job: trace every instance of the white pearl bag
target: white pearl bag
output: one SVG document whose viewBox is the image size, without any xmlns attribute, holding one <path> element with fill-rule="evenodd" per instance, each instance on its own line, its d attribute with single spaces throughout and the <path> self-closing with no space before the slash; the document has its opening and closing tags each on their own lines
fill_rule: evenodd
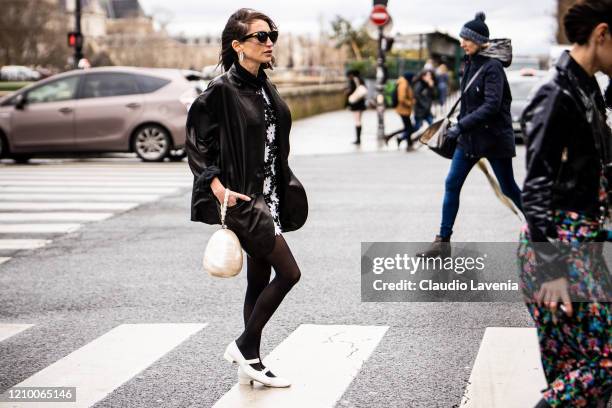
<svg viewBox="0 0 612 408">
<path fill-rule="evenodd" d="M 205 249 L 203 259 L 203 267 L 211 276 L 226 278 L 233 277 L 241 272 L 243 261 L 243 256 L 241 244 L 236 234 L 225 226 L 225 217 L 230 189 L 225 189 L 224 201 L 221 207 L 221 229 L 217 230 L 210 238 Z"/>
</svg>

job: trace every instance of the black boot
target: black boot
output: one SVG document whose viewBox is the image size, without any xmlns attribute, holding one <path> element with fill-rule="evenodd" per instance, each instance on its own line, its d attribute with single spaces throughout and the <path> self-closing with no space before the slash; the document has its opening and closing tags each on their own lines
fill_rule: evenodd
<svg viewBox="0 0 612 408">
<path fill-rule="evenodd" d="M 353 144 L 360 145 L 361 141 L 361 131 L 362 127 L 361 126 L 357 126 L 355 127 L 356 131 L 356 139 L 353 143 Z"/>
<path fill-rule="evenodd" d="M 417 256 L 428 258 L 439 258 L 437 257 L 446 258 L 451 256 L 450 237 L 441 237 L 440 235 L 436 235 L 435 239 L 428 249 L 422 252 L 417 254 Z"/>
</svg>

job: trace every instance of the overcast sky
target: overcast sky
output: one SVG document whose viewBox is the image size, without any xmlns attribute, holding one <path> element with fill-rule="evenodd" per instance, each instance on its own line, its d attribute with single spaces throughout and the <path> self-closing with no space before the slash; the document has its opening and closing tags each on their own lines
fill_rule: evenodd
<svg viewBox="0 0 612 408">
<path fill-rule="evenodd" d="M 508 37 L 513 40 L 515 54 L 531 54 L 540 53 L 547 54 L 549 45 L 553 43 L 556 29 L 556 21 L 554 17 L 556 6 L 556 0 L 515 0 L 502 5 L 500 0 L 390 0 L 387 8 L 394 21 L 394 32 L 416 32 L 422 30 L 436 29 L 456 36 L 464 23 L 474 18 L 476 12 L 482 10 L 487 14 L 487 22 L 493 38 Z M 277 24 L 281 32 L 318 35 L 321 25 L 329 32 L 329 23 L 336 15 L 340 15 L 358 24 L 363 23 L 367 18 L 372 7 L 372 0 L 305 0 L 293 1 L 265 0 L 251 1 L 221 0 L 139 0 L 148 15 L 162 16 L 164 10 L 172 15 L 168 30 L 175 34 L 182 32 L 187 35 L 220 34 L 230 14 L 242 7 L 255 8 L 269 15 Z"/>
</svg>

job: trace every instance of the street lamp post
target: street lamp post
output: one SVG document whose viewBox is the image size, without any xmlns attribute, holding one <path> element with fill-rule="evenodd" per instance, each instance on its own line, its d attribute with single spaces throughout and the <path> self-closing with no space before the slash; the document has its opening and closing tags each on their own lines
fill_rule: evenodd
<svg viewBox="0 0 612 408">
<path fill-rule="evenodd" d="M 82 36 L 81 29 L 81 0 L 75 0 L 75 32 L 77 37 Z M 79 61 L 83 58 L 82 49 L 82 41 L 76 41 L 74 49 L 74 68 L 78 68 Z"/>
<path fill-rule="evenodd" d="M 384 39 L 383 26 L 378 26 L 378 53 L 377 58 L 376 81 L 376 107 L 378 123 L 377 132 L 377 138 L 379 142 L 383 140 L 385 135 L 384 116 L 385 111 L 384 96 L 384 83 L 386 78 L 385 71 L 385 54 L 383 41 Z"/>
<path fill-rule="evenodd" d="M 386 78 L 385 56 L 388 46 L 391 42 L 385 36 L 386 32 L 392 28 L 391 18 L 387 10 L 388 0 L 373 0 L 373 8 L 370 17 L 369 27 L 377 29 L 369 31 L 370 35 L 377 40 L 378 47 L 376 75 L 376 106 L 378 122 L 377 135 L 378 144 L 381 145 L 385 135 L 384 117 L 385 109 L 384 90 Z"/>
</svg>

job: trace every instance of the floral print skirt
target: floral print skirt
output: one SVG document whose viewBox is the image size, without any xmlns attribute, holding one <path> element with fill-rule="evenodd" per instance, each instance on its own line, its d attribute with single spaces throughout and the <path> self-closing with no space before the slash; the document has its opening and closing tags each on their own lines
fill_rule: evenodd
<svg viewBox="0 0 612 408">
<path fill-rule="evenodd" d="M 569 318 L 560 308 L 553 314 L 548 308 L 535 304 L 535 296 L 540 286 L 535 271 L 536 260 L 534 251 L 530 241 L 527 224 L 521 230 L 518 254 L 518 264 L 523 294 L 529 311 L 536 325 L 543 367 L 548 386 L 543 392 L 543 397 L 551 407 L 604 407 L 612 392 L 612 358 L 609 354 L 612 350 L 612 315 L 609 303 L 597 301 L 604 298 L 604 294 L 609 292 L 610 274 L 602 254 L 596 250 L 596 246 L 578 245 L 583 242 L 594 240 L 601 231 L 599 222 L 573 212 L 557 211 L 554 215 L 559 240 L 568 244 L 568 279 L 571 298 L 593 299 L 593 301 L 573 302 L 573 314 Z"/>
</svg>

